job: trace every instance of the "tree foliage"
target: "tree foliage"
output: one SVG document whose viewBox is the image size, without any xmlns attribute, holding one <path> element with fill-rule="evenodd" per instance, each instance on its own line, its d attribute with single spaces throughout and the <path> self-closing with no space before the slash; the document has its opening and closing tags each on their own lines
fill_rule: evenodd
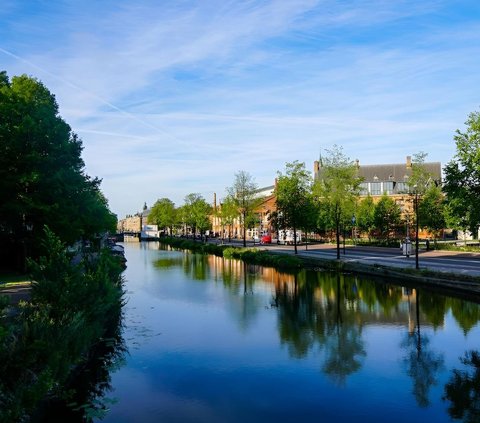
<svg viewBox="0 0 480 423">
<path fill-rule="evenodd" d="M 371 233 L 375 227 L 375 205 L 372 197 L 369 195 L 359 202 L 356 211 L 356 224 L 359 230 L 368 234 L 369 238 Z"/>
<path fill-rule="evenodd" d="M 0 75 L 0 199 L 0 244 L 6 247 L 6 251 L 13 249 L 18 253 L 19 247 L 28 243 L 33 248 L 39 244 L 43 226 L 47 225 L 65 242 L 70 243 L 82 237 L 91 237 L 96 233 L 115 229 L 116 217 L 109 211 L 107 201 L 100 191 L 100 179 L 89 177 L 85 172 L 82 157 L 82 142 L 60 116 L 55 98 L 41 82 L 25 75 L 13 77 L 11 82 L 4 71 Z"/>
<path fill-rule="evenodd" d="M 228 238 L 230 241 L 231 235 L 231 230 L 235 220 L 238 216 L 238 210 L 236 204 L 235 198 L 230 195 L 227 195 L 221 204 L 219 209 L 218 216 L 220 219 L 222 227 L 228 226 Z"/>
<path fill-rule="evenodd" d="M 396 204 L 394 200 L 388 196 L 389 195 L 384 194 L 376 205 L 374 213 L 374 220 L 376 229 L 379 231 L 380 235 L 388 240 L 391 232 L 393 230 L 400 224 L 401 218 L 401 212 L 400 207 Z"/>
<path fill-rule="evenodd" d="M 457 228 L 468 229 L 473 233 L 477 233 L 480 223 L 480 203 L 478 200 L 480 197 L 480 112 L 472 112 L 465 123 L 468 126 L 464 132 L 457 130 L 454 138 L 456 145 L 456 153 L 453 159 L 445 166 L 444 171 L 445 178 L 443 189 L 447 196 L 447 205 L 450 223 L 455 224 Z"/>
<path fill-rule="evenodd" d="M 211 224 L 210 220 L 210 216 L 212 209 L 211 207 L 201 195 L 197 193 L 191 193 L 186 196 L 183 211 L 186 224 L 191 227 L 195 239 L 196 230 L 198 230 L 202 236 L 204 232 L 210 228 Z"/>
<path fill-rule="evenodd" d="M 416 193 L 422 196 L 432 184 L 434 184 L 433 176 L 431 172 L 429 172 L 425 165 L 425 159 L 427 158 L 428 154 L 424 152 L 418 152 L 413 155 L 412 164 L 412 172 L 410 177 L 408 180 L 409 191 L 412 193 Z"/>
<path fill-rule="evenodd" d="M 419 226 L 429 231 L 434 235 L 435 239 L 438 237 L 440 231 L 446 227 L 444 197 L 440 187 L 434 185 L 430 185 L 423 196 L 421 201 L 418 206 L 419 222 Z"/>
<path fill-rule="evenodd" d="M 332 150 L 327 151 L 328 155 L 322 162 L 320 180 L 316 181 L 314 189 L 314 193 L 316 197 L 322 205 L 322 216 L 326 223 L 331 222 L 336 232 L 337 254 L 337 258 L 340 258 L 340 233 L 343 223 L 350 221 L 356 200 L 359 194 L 359 187 L 361 180 L 357 174 L 357 167 L 349 158 L 344 155 L 341 147 L 335 146 Z"/>
<path fill-rule="evenodd" d="M 297 253 L 297 229 L 313 226 L 315 209 L 312 205 L 312 183 L 310 174 L 305 170 L 305 164 L 295 161 L 291 163 L 286 163 L 285 174 L 278 172 L 278 176 L 276 188 L 276 205 L 278 214 L 282 216 L 281 223 L 283 229 L 290 228 L 294 231 L 294 245 L 295 253 Z"/>
<path fill-rule="evenodd" d="M 246 246 L 246 230 L 252 215 L 256 207 L 260 203 L 260 199 L 256 196 L 258 187 L 253 178 L 247 171 L 240 171 L 235 174 L 234 182 L 232 186 L 227 189 L 229 196 L 234 199 L 241 226 L 243 238 L 243 245 Z"/>
<path fill-rule="evenodd" d="M 172 233 L 173 227 L 177 222 L 177 211 L 174 203 L 170 199 L 166 198 L 161 199 L 157 200 L 151 209 L 147 219 L 149 223 L 158 225 L 159 228 L 163 228 L 165 231 L 170 230 L 170 234 Z"/>
</svg>

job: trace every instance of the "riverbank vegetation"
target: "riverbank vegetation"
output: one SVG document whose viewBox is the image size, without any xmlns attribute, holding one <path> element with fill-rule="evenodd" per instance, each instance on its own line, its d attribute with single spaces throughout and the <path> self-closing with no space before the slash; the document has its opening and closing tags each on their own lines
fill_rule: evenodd
<svg viewBox="0 0 480 423">
<path fill-rule="evenodd" d="M 299 270 L 302 266 L 302 260 L 285 254 L 276 254 L 252 248 L 241 248 L 224 245 L 209 243 L 198 242 L 182 238 L 166 237 L 159 240 L 164 244 L 180 249 L 187 249 L 193 252 L 204 254 L 210 254 L 231 259 L 238 259 L 250 264 L 255 264 L 272 267 L 286 271 L 294 271 Z"/>
<path fill-rule="evenodd" d="M 5 72 L 0 72 L 0 267 L 24 272 L 27 257 L 38 257 L 40 242 L 43 236 L 43 228 L 46 224 L 61 240 L 69 245 L 79 240 L 93 239 L 97 234 L 115 230 L 116 216 L 109 210 L 107 201 L 100 189 L 100 179 L 86 175 L 85 164 L 81 156 L 83 143 L 60 116 L 58 106 L 54 96 L 40 81 L 26 75 L 15 76 L 10 80 Z"/>
<path fill-rule="evenodd" d="M 0 232 L 0 283 L 9 289 L 12 282 L 31 281 L 31 290 L 15 298 L 25 298 L 12 308 L 6 295 L 0 295 L 0 422 L 24 421 L 34 416 L 40 421 L 72 421 L 68 418 L 62 419 L 46 417 L 52 408 L 44 405 L 54 402 L 63 404 L 63 409 L 77 408 L 81 419 L 102 406 L 101 402 L 92 408 L 88 405 L 98 397 L 107 385 L 104 378 L 88 388 L 75 386 L 77 371 L 84 367 L 97 369 L 102 366 L 92 366 L 92 359 L 101 352 L 101 362 L 106 365 L 115 358 L 122 343 L 120 335 L 123 299 L 121 268 L 117 260 L 109 254 L 100 250 L 98 241 L 106 232 L 115 230 L 116 216 L 109 210 L 107 201 L 100 189 L 100 180 L 86 174 L 82 156 L 82 142 L 60 115 L 54 95 L 37 79 L 25 75 L 8 78 L 6 72 L 0 72 Z M 67 254 L 67 246 L 90 244 L 90 250 L 70 249 L 76 253 Z"/>
<path fill-rule="evenodd" d="M 75 381 L 74 376 L 79 368 L 89 365 L 97 350 L 105 347 L 105 342 L 119 346 L 121 342 L 119 337 L 124 293 L 120 266 L 107 252 L 100 253 L 95 260 L 84 260 L 79 266 L 71 264 L 64 245 L 51 231 L 46 230 L 42 247 L 45 254 L 37 261 L 30 261 L 29 266 L 31 272 L 32 288 L 30 301 L 21 303 L 17 314 L 7 318 L 5 304 L 0 322 L 0 422 L 20 421 L 36 413 L 45 414 L 49 407 L 41 407 L 53 401 L 65 403 L 80 401 L 78 391 L 72 388 Z M 92 401 L 104 391 L 97 386 L 91 389 L 82 401 Z M 85 411 L 92 410 L 91 404 L 77 403 L 73 406 Z M 104 359 L 111 361 L 116 352 Z M 101 408 L 101 402 L 97 403 L 97 408 Z"/>
</svg>

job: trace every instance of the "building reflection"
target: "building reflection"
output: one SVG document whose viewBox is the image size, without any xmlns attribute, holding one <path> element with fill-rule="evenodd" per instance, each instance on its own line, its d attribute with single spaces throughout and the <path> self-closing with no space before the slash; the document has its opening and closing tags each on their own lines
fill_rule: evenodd
<svg viewBox="0 0 480 423">
<path fill-rule="evenodd" d="M 349 275 L 342 275 L 342 290 L 339 293 L 331 281 L 335 279 L 335 273 L 327 272 L 302 271 L 296 275 L 282 272 L 275 269 L 256 265 L 249 265 L 245 267 L 242 261 L 226 259 L 222 257 L 212 256 L 206 257 L 214 279 L 240 283 L 243 279 L 245 272 L 257 285 L 258 290 L 262 284 L 266 288 L 270 287 L 275 296 L 281 289 L 283 294 L 292 297 L 308 283 L 315 285 L 310 293 L 318 306 L 327 307 L 331 302 L 336 302 L 339 295 L 346 312 L 355 314 L 355 322 L 364 325 L 383 325 L 406 326 L 409 333 L 414 333 L 416 329 L 417 315 L 417 289 L 397 286 L 368 280 L 362 280 L 357 277 Z M 443 327 L 444 323 L 443 313 L 440 321 L 430 322 L 429 316 L 420 311 L 420 316 L 423 326 Z"/>
</svg>

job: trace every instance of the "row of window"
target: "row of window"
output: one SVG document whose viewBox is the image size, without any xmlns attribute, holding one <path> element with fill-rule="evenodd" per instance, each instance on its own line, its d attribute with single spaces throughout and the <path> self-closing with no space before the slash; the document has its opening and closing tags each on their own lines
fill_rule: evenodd
<svg viewBox="0 0 480 423">
<path fill-rule="evenodd" d="M 360 193 L 363 195 L 371 194 L 369 195 L 382 195 L 385 193 L 389 195 L 394 194 L 409 193 L 409 185 L 405 182 L 400 182 L 386 181 L 384 182 L 365 182 L 360 184 Z"/>
</svg>

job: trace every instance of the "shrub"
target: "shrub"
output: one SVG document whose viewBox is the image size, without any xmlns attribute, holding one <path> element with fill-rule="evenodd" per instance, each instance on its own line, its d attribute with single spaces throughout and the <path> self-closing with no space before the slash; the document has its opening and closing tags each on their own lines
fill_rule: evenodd
<svg viewBox="0 0 480 423">
<path fill-rule="evenodd" d="M 80 265 L 75 266 L 70 263 L 63 244 L 52 232 L 46 228 L 44 246 L 48 254 L 35 262 L 29 263 L 32 275 L 32 285 L 31 302 L 24 304 L 16 322 L 10 326 L 11 335 L 3 338 L 0 348 L 0 421 L 17 421 L 32 412 L 46 395 L 52 397 L 64 395 L 64 387 L 72 371 L 81 363 L 87 360 L 90 352 L 121 320 L 123 300 L 123 282 L 118 264 L 106 251 L 101 253 L 94 259 L 86 260 Z"/>
</svg>

